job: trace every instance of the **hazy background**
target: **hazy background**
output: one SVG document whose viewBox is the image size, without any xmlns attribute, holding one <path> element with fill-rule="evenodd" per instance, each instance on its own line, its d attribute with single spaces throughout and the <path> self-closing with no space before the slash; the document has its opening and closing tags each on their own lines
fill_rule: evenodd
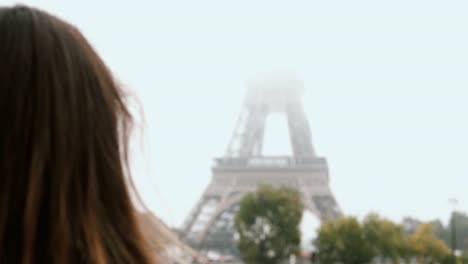
<svg viewBox="0 0 468 264">
<path fill-rule="evenodd" d="M 331 174 L 331 187 L 345 213 L 362 216 L 373 210 L 397 221 L 407 215 L 426 220 L 440 218 L 445 221 L 449 215 L 448 199 L 455 196 L 460 199 L 459 209 L 466 210 L 468 201 L 468 89 L 468 1 L 435 0 L 351 1 L 347 0 L 313 1 L 198 0 L 176 1 L 96 1 L 33 0 L 21 1 L 47 10 L 76 24 L 89 39 L 121 82 L 139 98 L 146 116 L 142 134 L 134 143 L 133 169 L 137 185 L 147 205 L 170 225 L 179 226 L 211 179 L 210 166 L 213 157 L 223 155 L 239 112 L 245 89 L 245 81 L 262 72 L 273 70 L 296 71 L 304 80 L 307 91 L 304 102 L 312 129 L 314 144 L 319 154 L 328 158 Z M 267 152 L 276 153 L 287 149 L 287 133 L 280 120 L 272 118 L 267 133 Z M 0 0 L 1 4 L 10 4 L 18 1 Z"/>
</svg>

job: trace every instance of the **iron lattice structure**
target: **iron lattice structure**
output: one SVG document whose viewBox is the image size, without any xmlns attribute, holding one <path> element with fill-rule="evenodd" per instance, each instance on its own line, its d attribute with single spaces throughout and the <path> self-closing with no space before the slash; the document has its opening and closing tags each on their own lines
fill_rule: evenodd
<svg viewBox="0 0 468 264">
<path fill-rule="evenodd" d="M 235 130 L 224 157 L 216 158 L 212 170 L 212 180 L 187 218 L 183 226 L 183 231 L 186 241 L 199 248 L 214 249 L 233 249 L 232 245 L 234 230 L 234 217 L 242 197 L 248 192 L 255 191 L 260 184 L 285 185 L 298 190 L 306 210 L 310 211 L 323 221 L 341 216 L 341 211 L 329 187 L 328 165 L 325 158 L 318 157 L 313 147 L 310 128 L 301 101 L 304 90 L 303 82 L 299 80 L 265 80 L 255 82 L 250 84 Z M 266 120 L 268 116 L 274 113 L 281 113 L 286 114 L 292 150 L 292 156 L 263 156 L 262 151 Z"/>
</svg>

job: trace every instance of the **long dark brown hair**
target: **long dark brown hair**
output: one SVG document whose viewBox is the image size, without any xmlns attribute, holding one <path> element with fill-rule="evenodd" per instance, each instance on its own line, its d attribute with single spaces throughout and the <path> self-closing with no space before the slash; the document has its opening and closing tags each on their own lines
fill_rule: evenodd
<svg viewBox="0 0 468 264">
<path fill-rule="evenodd" d="M 123 94 L 108 69 L 87 41 L 75 27 L 41 10 L 23 6 L 0 8 L 0 263 L 18 263 L 27 264 L 42 263 L 59 264 L 82 263 L 111 264 L 117 263 L 145 264 L 154 263 L 149 249 L 140 229 L 135 208 L 131 198 L 127 166 L 127 143 L 132 118 L 126 106 Z"/>
</svg>

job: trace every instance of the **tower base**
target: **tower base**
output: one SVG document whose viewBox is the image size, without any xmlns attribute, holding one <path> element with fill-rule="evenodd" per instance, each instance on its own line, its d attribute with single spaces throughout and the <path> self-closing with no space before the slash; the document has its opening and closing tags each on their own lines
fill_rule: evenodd
<svg viewBox="0 0 468 264">
<path fill-rule="evenodd" d="M 223 251 L 223 249 L 231 251 L 235 231 L 234 222 L 235 214 L 238 210 L 240 201 L 246 193 L 255 192 L 258 186 L 262 185 L 285 186 L 295 189 L 299 192 L 305 210 L 312 212 L 322 221 L 339 217 L 341 212 L 329 187 L 328 167 L 325 158 L 309 157 L 251 157 L 249 158 L 224 158 L 216 159 L 212 171 L 212 180 L 199 201 L 185 222 L 183 229 L 186 241 L 199 248 L 215 248 L 219 246 L 218 250 Z"/>
</svg>

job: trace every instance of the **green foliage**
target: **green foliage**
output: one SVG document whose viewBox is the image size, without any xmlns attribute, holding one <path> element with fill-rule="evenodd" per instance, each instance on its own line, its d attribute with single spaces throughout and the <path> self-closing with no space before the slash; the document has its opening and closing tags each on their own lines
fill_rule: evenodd
<svg viewBox="0 0 468 264">
<path fill-rule="evenodd" d="M 458 212 L 454 212 L 452 215 L 448 225 L 444 229 L 444 227 L 436 231 L 437 235 L 446 242 L 447 245 L 451 245 L 451 232 L 453 221 L 454 219 L 455 221 L 456 241 L 457 249 L 464 251 L 468 251 L 468 216 L 464 213 Z"/>
<path fill-rule="evenodd" d="M 406 258 L 408 254 L 406 239 L 404 235 L 402 227 L 387 219 L 382 218 L 376 214 L 371 214 L 365 218 L 363 222 L 363 227 L 364 235 L 368 242 L 370 242 L 372 246 L 374 255 L 387 259 L 391 259 L 393 263 L 399 263 L 399 258 Z"/>
<path fill-rule="evenodd" d="M 430 222 L 434 229 L 436 236 L 444 241 L 447 245 L 451 245 L 452 241 L 452 230 L 453 220 L 455 220 L 456 244 L 456 248 L 464 252 L 468 252 L 468 215 L 464 213 L 460 212 L 454 212 L 451 216 L 449 223 L 445 227 L 440 220 L 435 220 Z M 418 226 L 422 224 L 422 222 L 415 219 L 408 218 L 405 220 L 413 221 L 414 225 Z M 409 230 L 409 233 L 413 233 L 417 230 Z"/>
<path fill-rule="evenodd" d="M 408 239 L 408 243 L 412 253 L 422 259 L 429 263 L 443 263 L 448 261 L 450 256 L 450 250 L 444 242 L 435 236 L 433 226 L 430 224 L 422 224 Z"/>
<path fill-rule="evenodd" d="M 317 238 L 315 242 L 315 246 L 319 252 L 318 257 L 320 262 L 325 264 L 334 263 L 361 264 L 369 262 L 375 255 L 372 244 L 365 236 L 363 225 L 361 225 L 355 217 L 347 217 L 324 223 L 319 230 Z"/>
<path fill-rule="evenodd" d="M 466 252 L 459 257 L 459 261 L 457 261 L 461 264 L 468 264 L 468 253 Z"/>
<path fill-rule="evenodd" d="M 338 263 L 357 264 L 370 263 L 374 258 L 379 258 L 386 261 L 390 260 L 394 264 L 399 263 L 405 259 L 407 264 L 411 258 L 419 259 L 419 263 L 450 263 L 450 251 L 446 244 L 435 235 L 433 226 L 430 224 L 422 224 L 411 234 L 405 234 L 401 225 L 396 224 L 389 220 L 382 218 L 375 214 L 370 214 L 360 223 L 355 217 L 347 217 L 328 222 L 322 225 L 319 230 L 315 245 L 318 252 L 318 256 L 320 263 L 327 264 Z"/>
<path fill-rule="evenodd" d="M 236 214 L 235 225 L 238 235 L 238 247 L 243 261 L 247 264 L 271 264 L 280 263 L 292 255 L 298 254 L 300 249 L 300 234 L 299 225 L 302 217 L 303 207 L 299 194 L 295 191 L 284 187 L 280 188 L 274 188 L 270 186 L 262 186 L 254 193 L 248 194 L 242 199 L 238 213 Z"/>
<path fill-rule="evenodd" d="M 445 225 L 439 220 L 435 220 L 430 222 L 433 228 L 435 235 L 440 239 L 444 241 L 446 245 L 452 245 L 452 226 L 455 220 L 456 245 L 456 249 L 461 250 L 463 254 L 460 257 L 458 261 L 460 263 L 468 263 L 468 216 L 466 213 L 458 212 L 453 212 L 447 226 Z M 407 222 L 411 220 L 416 227 L 420 226 L 424 223 L 415 219 L 407 218 Z M 416 232 L 417 227 L 412 230 L 408 230 L 410 234 Z M 447 263 L 452 263 L 452 259 Z"/>
</svg>

